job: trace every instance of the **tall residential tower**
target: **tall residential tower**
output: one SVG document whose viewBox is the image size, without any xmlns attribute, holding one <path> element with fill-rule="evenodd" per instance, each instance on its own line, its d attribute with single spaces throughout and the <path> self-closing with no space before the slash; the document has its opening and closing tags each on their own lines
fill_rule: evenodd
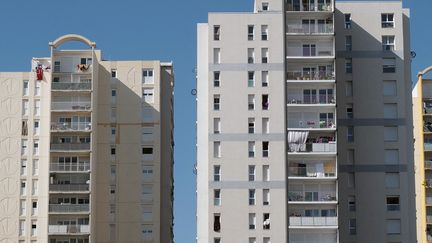
<svg viewBox="0 0 432 243">
<path fill-rule="evenodd" d="M 412 126 L 411 115 L 409 23 L 409 12 L 397 1 L 269 0 L 255 0 L 253 13 L 210 13 L 208 23 L 198 25 L 197 128 L 197 220 L 197 243 L 246 242 L 252 243 L 289 242 L 301 243 L 320 242 L 399 242 L 410 243 L 416 241 L 414 191 Z"/>
<path fill-rule="evenodd" d="M 102 59 L 100 50 L 96 50 L 96 44 L 79 35 L 65 35 L 50 43 L 51 55 L 46 58 L 32 58 L 32 72 L 0 73 L 0 243 L 29 243 L 42 242 L 57 243 L 172 242 L 173 158 L 173 90 L 174 80 L 172 64 L 155 61 L 107 61 Z M 64 50 L 59 47 L 71 41 L 81 42 L 89 48 L 84 49 Z"/>
</svg>

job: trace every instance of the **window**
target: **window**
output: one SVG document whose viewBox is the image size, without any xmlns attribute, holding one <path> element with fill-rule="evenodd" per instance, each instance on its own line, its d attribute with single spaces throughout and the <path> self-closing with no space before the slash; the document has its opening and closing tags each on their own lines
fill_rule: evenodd
<svg viewBox="0 0 432 243">
<path fill-rule="evenodd" d="M 221 218 L 220 214 L 214 214 L 214 223 L 213 227 L 215 232 L 220 232 L 221 230 Z"/>
<path fill-rule="evenodd" d="M 33 146 L 33 154 L 36 156 L 40 155 L 39 154 L 39 140 L 35 140 Z"/>
<path fill-rule="evenodd" d="M 111 102 L 114 106 L 116 104 L 117 90 L 115 89 L 111 89 Z"/>
<path fill-rule="evenodd" d="M 382 43 L 383 51 L 394 51 L 395 49 L 395 36 L 383 36 L 382 39 Z"/>
<path fill-rule="evenodd" d="M 213 74 L 213 83 L 214 87 L 220 87 L 220 73 L 219 71 L 215 71 Z"/>
<path fill-rule="evenodd" d="M 23 100 L 22 106 L 23 104 L 23 110 L 22 112 L 23 116 L 28 116 L 29 114 L 29 101 L 27 100 Z"/>
<path fill-rule="evenodd" d="M 385 164 L 399 164 L 399 151 L 396 149 L 386 149 L 384 150 Z"/>
<path fill-rule="evenodd" d="M 396 96 L 397 94 L 397 87 L 396 80 L 384 80 L 383 83 L 383 95 L 386 96 Z"/>
<path fill-rule="evenodd" d="M 400 182 L 399 173 L 385 173 L 385 182 L 386 188 L 399 188 Z"/>
<path fill-rule="evenodd" d="M 390 103 L 386 103 L 385 105 L 384 103 L 384 118 L 387 119 L 393 119 L 397 118 L 398 114 L 397 109 L 397 104 Z"/>
<path fill-rule="evenodd" d="M 270 189 L 263 189 L 263 205 L 265 206 L 270 205 Z"/>
<path fill-rule="evenodd" d="M 352 119 L 354 118 L 353 111 L 353 104 L 347 104 L 346 112 L 347 116 L 348 119 Z"/>
<path fill-rule="evenodd" d="M 116 127 L 111 127 L 111 131 L 110 140 L 111 143 L 115 143 L 116 139 Z"/>
<path fill-rule="evenodd" d="M 145 88 L 144 90 L 143 88 L 143 97 L 145 102 L 148 103 L 154 103 L 154 89 L 149 89 Z"/>
<path fill-rule="evenodd" d="M 22 140 L 21 145 L 21 154 L 23 155 L 27 155 L 28 151 L 28 140 L 24 139 L 26 140 Z"/>
<path fill-rule="evenodd" d="M 394 58 L 383 58 L 383 73 L 395 73 L 396 71 L 396 59 Z"/>
<path fill-rule="evenodd" d="M 40 96 L 41 92 L 41 82 L 40 80 L 36 80 L 35 83 L 35 96 Z"/>
<path fill-rule="evenodd" d="M 350 235 L 356 235 L 356 219 L 349 219 L 349 229 Z"/>
<path fill-rule="evenodd" d="M 400 197 L 398 196 L 387 196 L 386 199 L 387 207 L 387 211 L 400 211 Z"/>
<path fill-rule="evenodd" d="M 255 181 L 256 175 L 255 176 L 256 172 L 256 168 L 255 165 L 249 165 L 248 168 L 248 180 L 251 181 Z"/>
<path fill-rule="evenodd" d="M 36 116 L 40 116 L 41 111 L 40 107 L 41 109 L 41 105 L 40 100 L 35 100 L 34 109 L 35 109 L 34 114 Z"/>
<path fill-rule="evenodd" d="M 269 118 L 262 118 L 262 133 L 264 134 L 268 134 L 269 132 Z"/>
<path fill-rule="evenodd" d="M 20 200 L 20 216 L 26 216 L 26 201 L 24 200 Z"/>
<path fill-rule="evenodd" d="M 38 180 L 32 180 L 32 195 L 37 195 L 38 193 Z"/>
<path fill-rule="evenodd" d="M 219 165 L 215 165 L 214 167 L 213 178 L 215 182 L 217 182 L 221 180 L 221 166 Z"/>
<path fill-rule="evenodd" d="M 116 111 L 118 110 L 114 107 L 111 107 L 111 121 L 114 122 L 116 121 L 117 113 Z"/>
<path fill-rule="evenodd" d="M 254 87 L 255 85 L 255 72 L 253 71 L 249 71 L 248 74 L 248 87 Z"/>
<path fill-rule="evenodd" d="M 24 176 L 27 175 L 27 160 L 21 160 L 21 164 L 20 175 Z"/>
<path fill-rule="evenodd" d="M 351 173 L 348 173 L 348 187 L 350 188 L 354 188 L 355 186 L 355 174 L 353 172 L 349 172 Z"/>
<path fill-rule="evenodd" d="M 153 179 L 153 166 L 143 166 L 142 173 L 143 179 L 147 181 L 152 181 Z"/>
<path fill-rule="evenodd" d="M 219 134 L 221 131 L 221 119 L 219 118 L 214 118 L 214 134 Z"/>
<path fill-rule="evenodd" d="M 255 133 L 255 118 L 248 118 L 248 133 L 251 134 Z"/>
<path fill-rule="evenodd" d="M 250 230 L 254 230 L 256 227 L 256 217 L 255 213 L 249 213 L 249 228 Z"/>
<path fill-rule="evenodd" d="M 265 230 L 269 230 L 270 228 L 270 214 L 268 213 L 264 213 L 263 216 L 263 229 Z"/>
<path fill-rule="evenodd" d="M 220 39 L 220 27 L 219 25 L 215 25 L 213 30 L 213 34 L 214 34 L 213 38 L 215 41 L 219 41 Z"/>
<path fill-rule="evenodd" d="M 350 74 L 351 73 L 353 72 L 352 58 L 346 58 L 345 61 L 345 69 L 346 73 Z"/>
<path fill-rule="evenodd" d="M 264 237 L 263 239 L 263 243 L 272 243 L 270 241 L 270 237 Z"/>
<path fill-rule="evenodd" d="M 248 144 L 248 156 L 249 158 L 253 158 L 255 155 L 255 142 L 253 141 L 249 141 Z"/>
<path fill-rule="evenodd" d="M 154 82 L 154 74 L 153 69 L 143 69 L 143 84 L 153 84 Z"/>
<path fill-rule="evenodd" d="M 220 206 L 221 204 L 221 190 L 219 189 L 215 189 L 214 192 L 214 206 Z"/>
<path fill-rule="evenodd" d="M 269 3 L 267 2 L 263 2 L 262 5 L 262 11 L 269 11 Z"/>
<path fill-rule="evenodd" d="M 267 71 L 262 71 L 262 87 L 268 87 L 268 80 L 269 72 Z"/>
<path fill-rule="evenodd" d="M 249 241 L 247 242 L 252 243 L 256 243 L 256 238 L 254 237 L 249 237 Z"/>
<path fill-rule="evenodd" d="M 40 122 L 39 120 L 35 120 L 34 123 L 34 128 L 33 126 L 34 130 L 34 135 L 36 135 L 36 136 L 40 134 Z"/>
<path fill-rule="evenodd" d="M 390 127 L 384 127 L 384 141 L 389 142 L 393 142 L 398 140 L 398 128 L 397 126 L 394 126 Z"/>
<path fill-rule="evenodd" d="M 142 147 L 142 149 L 143 159 L 148 161 L 149 160 L 153 160 L 154 156 L 154 151 L 153 147 L 149 146 L 146 146 Z"/>
<path fill-rule="evenodd" d="M 55 61 L 54 64 L 54 72 L 60 72 L 61 68 L 60 69 L 61 66 L 61 62 L 59 61 Z"/>
<path fill-rule="evenodd" d="M 262 25 L 261 28 L 261 40 L 266 41 L 268 40 L 268 25 Z"/>
<path fill-rule="evenodd" d="M 219 238 L 214 238 L 214 243 L 221 243 L 221 239 Z"/>
<path fill-rule="evenodd" d="M 382 28 L 394 28 L 394 23 L 395 25 L 394 18 L 394 14 L 390 14 L 386 13 L 388 14 L 382 14 L 381 16 Z"/>
<path fill-rule="evenodd" d="M 351 27 L 351 14 L 344 14 L 345 24 L 345 29 L 351 29 L 352 25 Z"/>
<path fill-rule="evenodd" d="M 153 199 L 153 190 L 152 186 L 145 185 L 144 187 L 143 185 L 141 198 L 144 202 L 148 202 L 147 203 L 152 201 Z"/>
<path fill-rule="evenodd" d="M 31 232 L 31 236 L 36 236 L 37 234 L 37 224 L 35 220 L 32 220 L 31 223 L 32 228 Z"/>
<path fill-rule="evenodd" d="M 112 78 L 116 78 L 117 76 L 117 70 L 115 69 L 111 69 L 111 76 Z"/>
<path fill-rule="evenodd" d="M 25 234 L 25 220 L 20 220 L 19 223 L 19 234 L 20 236 L 24 236 Z"/>
<path fill-rule="evenodd" d="M 143 240 L 147 242 L 148 241 L 152 241 L 153 239 L 153 230 L 151 225 L 143 225 L 142 228 L 142 236 Z"/>
<path fill-rule="evenodd" d="M 214 64 L 220 64 L 221 55 L 220 51 L 221 52 L 220 48 L 214 48 L 213 52 L 214 56 Z"/>
<path fill-rule="evenodd" d="M 351 50 L 352 52 L 352 36 L 350 35 L 346 36 L 345 37 L 345 43 L 346 51 L 350 52 Z"/>
<path fill-rule="evenodd" d="M 348 205 L 349 211 L 354 212 L 356 211 L 356 200 L 355 196 L 349 196 L 348 199 Z"/>
<path fill-rule="evenodd" d="M 38 176 L 39 168 L 39 161 L 38 159 L 34 159 L 33 162 L 32 170 L 32 174 L 36 176 L 37 174 Z"/>
<path fill-rule="evenodd" d="M 110 155 L 115 155 L 116 153 L 116 148 L 115 147 L 111 147 L 110 153 L 112 154 Z"/>
<path fill-rule="evenodd" d="M 213 109 L 216 111 L 220 110 L 220 95 L 214 95 L 213 104 Z"/>
<path fill-rule="evenodd" d="M 401 223 L 400 219 L 390 219 L 388 220 L 387 221 L 387 234 L 390 235 L 395 235 L 400 234 L 401 230 Z"/>
<path fill-rule="evenodd" d="M 302 46 L 302 55 L 305 56 L 316 56 L 316 45 L 314 44 L 305 44 L 303 45 Z"/>
<path fill-rule="evenodd" d="M 347 126 L 347 141 L 350 142 L 354 142 L 354 128 L 353 126 L 349 126 L 348 128 Z"/>
<path fill-rule="evenodd" d="M 269 142 L 267 141 L 263 141 L 262 144 L 262 157 L 266 158 L 269 157 Z"/>
<path fill-rule="evenodd" d="M 263 165 L 263 176 L 262 180 L 267 182 L 270 181 L 270 170 L 269 165 Z"/>
<path fill-rule="evenodd" d="M 116 178 L 116 165 L 111 165 L 110 168 L 110 180 L 113 182 L 115 182 Z"/>
<path fill-rule="evenodd" d="M 265 94 L 263 95 L 262 96 L 262 109 L 264 110 L 268 110 L 269 108 L 269 95 Z"/>
<path fill-rule="evenodd" d="M 28 96 L 29 94 L 29 82 L 28 80 L 24 80 L 23 83 L 23 96 Z"/>
<path fill-rule="evenodd" d="M 22 131 L 22 136 L 28 136 L 28 121 L 26 120 L 22 120 L 22 129 L 21 133 Z"/>
<path fill-rule="evenodd" d="M 255 53 L 254 48 L 249 48 L 247 49 L 248 55 L 248 63 L 251 64 L 255 62 Z"/>
<path fill-rule="evenodd" d="M 254 110 L 255 108 L 255 96 L 253 95 L 248 95 L 248 110 Z"/>
<path fill-rule="evenodd" d="M 269 49 L 267 48 L 262 48 L 261 51 L 262 63 L 268 63 L 269 59 L 268 61 L 269 57 L 268 59 L 269 53 Z"/>
<path fill-rule="evenodd" d="M 21 180 L 20 191 L 20 195 L 24 196 L 25 195 L 26 195 L 27 182 L 25 180 Z"/>
<path fill-rule="evenodd" d="M 221 142 L 219 141 L 215 141 L 214 144 L 214 149 L 213 147 L 214 151 L 213 151 L 214 153 L 214 158 L 220 158 L 221 156 Z"/>
<path fill-rule="evenodd" d="M 142 141 L 145 142 L 153 141 L 154 140 L 153 127 L 142 127 Z"/>
<path fill-rule="evenodd" d="M 248 40 L 250 41 L 254 40 L 254 25 L 248 25 Z"/>
<path fill-rule="evenodd" d="M 256 201 L 256 194 L 255 189 L 249 189 L 249 205 L 255 205 Z"/>
</svg>

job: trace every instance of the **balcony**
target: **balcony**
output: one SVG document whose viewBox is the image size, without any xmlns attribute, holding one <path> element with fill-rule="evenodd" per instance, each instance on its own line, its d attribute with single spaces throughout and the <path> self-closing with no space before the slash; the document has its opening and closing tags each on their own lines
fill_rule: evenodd
<svg viewBox="0 0 432 243">
<path fill-rule="evenodd" d="M 89 184 L 50 184 L 49 187 L 49 191 L 52 192 L 88 192 L 89 190 Z"/>
<path fill-rule="evenodd" d="M 49 207 L 49 212 L 52 213 L 89 213 L 90 209 L 89 204 L 50 204 Z"/>
<path fill-rule="evenodd" d="M 301 144 L 289 143 L 289 153 L 294 153 L 292 154 L 299 153 L 336 153 L 336 142 L 334 141 L 330 141 L 326 143 L 325 142 L 321 143 L 311 143 Z"/>
<path fill-rule="evenodd" d="M 430 152 L 428 151 L 432 151 L 432 141 L 429 141 L 432 139 L 426 139 L 425 137 L 424 146 L 424 150 Z"/>
<path fill-rule="evenodd" d="M 287 80 L 298 81 L 304 81 L 308 82 L 315 81 L 326 81 L 335 80 L 335 75 L 333 71 L 317 72 L 294 71 L 287 71 Z"/>
<path fill-rule="evenodd" d="M 88 225 L 49 225 L 48 232 L 51 235 L 56 235 L 75 234 L 89 234 L 90 232 L 90 226 Z"/>
<path fill-rule="evenodd" d="M 427 224 L 432 224 L 432 216 L 427 215 L 426 218 Z"/>
<path fill-rule="evenodd" d="M 336 177 L 336 168 L 334 162 L 329 162 L 325 163 L 318 163 L 302 164 L 302 166 L 299 166 L 299 164 L 295 163 L 294 164 L 289 166 L 288 169 L 288 177 L 291 179 L 335 179 Z"/>
<path fill-rule="evenodd" d="M 428 196 L 426 196 L 426 205 L 428 206 L 432 206 L 432 197 Z"/>
<path fill-rule="evenodd" d="M 290 203 L 337 203 L 337 199 L 336 192 L 335 190 L 329 191 L 301 191 L 289 190 L 288 195 L 288 199 Z"/>
<path fill-rule="evenodd" d="M 432 170 L 432 161 L 431 160 L 427 160 L 423 163 L 426 163 L 424 165 L 425 169 L 430 170 Z"/>
<path fill-rule="evenodd" d="M 292 0 L 288 0 L 287 3 L 286 7 L 286 11 L 295 12 L 332 12 L 333 10 L 332 6 L 331 1 L 323 1 L 319 3 L 308 1 Z"/>
<path fill-rule="evenodd" d="M 289 223 L 290 227 L 294 226 L 301 227 L 337 227 L 338 225 L 338 218 L 336 217 L 307 217 L 302 216 L 298 217 L 290 217 L 289 219 Z"/>
<path fill-rule="evenodd" d="M 53 151 L 90 151 L 90 143 L 52 143 L 50 148 L 52 152 Z"/>
<path fill-rule="evenodd" d="M 91 109 L 91 103 L 90 101 L 86 102 L 59 102 L 53 101 L 51 105 L 51 110 L 54 111 L 90 111 Z"/>
<path fill-rule="evenodd" d="M 328 108 L 326 109 L 322 108 L 319 110 L 323 112 L 313 112 L 315 111 L 307 112 L 301 112 L 306 109 L 300 109 L 295 107 L 290 109 L 288 113 L 288 129 L 291 130 L 335 130 L 336 128 L 334 110 L 334 108 Z"/>
<path fill-rule="evenodd" d="M 82 82 L 78 83 L 66 82 L 53 82 L 51 88 L 52 90 L 57 91 L 90 91 L 92 88 L 92 83 L 90 82 Z"/>
<path fill-rule="evenodd" d="M 292 35 L 332 35 L 334 32 L 333 23 L 327 23 L 325 24 L 287 24 L 287 34 Z"/>
<path fill-rule="evenodd" d="M 310 105 L 335 105 L 336 101 L 332 89 L 330 89 L 331 93 L 327 94 L 313 94 L 295 93 L 288 93 L 288 105 L 294 106 L 301 105 L 299 106 Z M 328 90 L 323 90 L 325 92 L 324 93 Z M 312 90 L 315 91 L 317 90 Z"/>
<path fill-rule="evenodd" d="M 77 163 L 50 163 L 50 171 L 53 172 L 89 172 L 90 170 L 90 162 L 88 161 L 80 161 Z"/>
<path fill-rule="evenodd" d="M 287 41 L 287 59 L 313 60 L 317 59 L 324 60 L 330 60 L 334 59 L 333 42 L 332 40 L 328 41 L 322 41 L 315 44 L 301 44 L 307 41 Z"/>
<path fill-rule="evenodd" d="M 91 131 L 91 122 L 53 122 L 55 123 L 51 123 L 51 131 L 56 132 L 65 132 L 76 131 L 80 131 L 84 132 Z"/>
</svg>

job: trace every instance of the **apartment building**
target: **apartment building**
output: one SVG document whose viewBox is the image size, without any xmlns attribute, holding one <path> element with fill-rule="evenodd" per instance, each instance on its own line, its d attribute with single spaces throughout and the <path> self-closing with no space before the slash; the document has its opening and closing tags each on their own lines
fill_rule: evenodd
<svg viewBox="0 0 432 243">
<path fill-rule="evenodd" d="M 418 80 L 413 89 L 412 95 L 413 107 L 414 137 L 415 173 L 416 197 L 417 234 L 418 242 L 432 242 L 432 188 L 432 143 L 431 139 L 432 129 L 431 125 L 432 103 L 432 80 L 430 77 L 431 66 L 418 73 Z"/>
<path fill-rule="evenodd" d="M 173 220 L 173 95 L 174 77 L 172 64 L 158 61 L 103 61 L 101 51 L 97 49 L 95 43 L 80 35 L 64 35 L 49 44 L 52 52 L 48 58 L 32 58 L 31 72 L 0 73 L 0 242 L 34 243 L 39 242 L 60 243 L 173 242 L 172 224 Z M 87 48 L 68 50 L 60 47 L 71 42 L 81 42 Z"/>
<path fill-rule="evenodd" d="M 316 242 L 416 242 L 413 155 L 411 110 L 410 75 L 409 12 L 400 1 L 266 0 L 255 0 L 253 13 L 209 13 L 208 23 L 198 24 L 197 127 L 197 243 L 245 242 L 254 243 L 287 242 L 303 243 Z"/>
</svg>

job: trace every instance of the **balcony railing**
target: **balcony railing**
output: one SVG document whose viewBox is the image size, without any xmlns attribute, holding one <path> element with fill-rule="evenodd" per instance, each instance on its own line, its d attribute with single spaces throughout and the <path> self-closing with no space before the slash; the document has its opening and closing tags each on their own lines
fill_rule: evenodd
<svg viewBox="0 0 432 243">
<path fill-rule="evenodd" d="M 336 195 L 336 191 L 317 191 L 313 192 L 297 191 L 289 190 L 288 195 L 288 200 L 292 202 L 328 202 L 337 201 Z"/>
<path fill-rule="evenodd" d="M 59 144 L 51 144 L 51 151 L 77 151 L 86 150 L 90 150 L 90 143 L 61 143 Z"/>
<path fill-rule="evenodd" d="M 314 167 L 296 167 L 290 166 L 288 176 L 291 177 L 295 177 L 316 178 L 322 178 L 335 177 L 336 175 L 336 169 L 333 167 L 329 169 L 322 168 L 324 170 L 320 170 Z"/>
<path fill-rule="evenodd" d="M 321 11 L 331 12 L 332 10 L 332 5 L 330 4 L 324 3 L 326 4 L 320 3 L 316 4 L 312 3 L 303 4 L 299 2 L 296 4 L 294 4 L 290 2 L 287 3 L 287 7 L 286 10 L 289 11 L 318 11 L 322 12 Z"/>
<path fill-rule="evenodd" d="M 91 110 L 91 103 L 89 102 L 57 102 L 53 101 L 52 104 L 51 109 L 54 111 L 87 111 Z"/>
<path fill-rule="evenodd" d="M 65 122 L 66 123 L 54 122 L 56 123 L 51 123 L 51 131 L 90 131 L 91 129 L 91 123 L 87 122 L 71 122 L 73 123 Z"/>
<path fill-rule="evenodd" d="M 89 185 L 87 184 L 50 184 L 49 186 L 49 190 L 52 191 L 63 191 L 68 192 L 77 191 L 82 192 L 89 191 Z"/>
<path fill-rule="evenodd" d="M 58 213 L 72 213 L 85 212 L 89 212 L 90 209 L 89 204 L 50 204 L 49 207 L 49 212 Z"/>
<path fill-rule="evenodd" d="M 432 224 L 432 216 L 428 216 L 430 215 L 426 216 L 426 220 L 428 224 Z"/>
<path fill-rule="evenodd" d="M 319 24 L 315 25 L 301 24 L 288 24 L 287 27 L 287 33 L 292 34 L 303 34 L 307 35 L 312 34 L 332 34 L 334 31 L 332 22 L 327 24 Z"/>
<path fill-rule="evenodd" d="M 92 84 L 88 82 L 75 83 L 61 82 L 53 82 L 51 87 L 53 91 L 54 90 L 60 90 L 71 91 L 90 90 L 92 89 Z"/>
<path fill-rule="evenodd" d="M 426 141 L 424 143 L 424 150 L 427 151 L 432 151 L 432 142 Z"/>
<path fill-rule="evenodd" d="M 426 169 L 432 169 L 432 161 L 425 161 L 425 166 L 424 164 L 425 168 Z"/>
<path fill-rule="evenodd" d="M 335 104 L 336 102 L 335 97 L 332 95 L 314 95 L 294 94 L 288 94 L 288 104 Z"/>
<path fill-rule="evenodd" d="M 320 129 L 335 128 L 336 126 L 333 119 L 319 120 L 321 119 L 304 119 L 288 118 L 288 128 L 300 128 L 309 129 L 307 128 L 314 129 Z"/>
<path fill-rule="evenodd" d="M 85 172 L 90 171 L 90 162 L 86 161 L 81 161 L 77 163 L 50 163 L 50 171 L 65 172 Z"/>
<path fill-rule="evenodd" d="M 432 205 L 432 197 L 426 197 L 426 205 Z"/>
<path fill-rule="evenodd" d="M 88 225 L 49 225 L 49 226 L 48 230 L 49 234 L 89 234 L 90 232 L 90 226 Z"/>
<path fill-rule="evenodd" d="M 313 143 L 299 144 L 289 143 L 289 152 L 294 153 L 294 152 L 298 152 L 305 153 L 303 152 L 309 153 L 336 152 L 336 142 L 332 141 L 333 142 L 323 143 Z"/>
<path fill-rule="evenodd" d="M 325 72 L 312 72 L 292 71 L 288 71 L 287 74 L 287 79 L 290 80 L 335 80 L 335 76 L 333 71 Z"/>
<path fill-rule="evenodd" d="M 337 226 L 338 224 L 338 218 L 336 217 L 291 217 L 290 216 L 289 221 L 290 226 Z"/>
</svg>

